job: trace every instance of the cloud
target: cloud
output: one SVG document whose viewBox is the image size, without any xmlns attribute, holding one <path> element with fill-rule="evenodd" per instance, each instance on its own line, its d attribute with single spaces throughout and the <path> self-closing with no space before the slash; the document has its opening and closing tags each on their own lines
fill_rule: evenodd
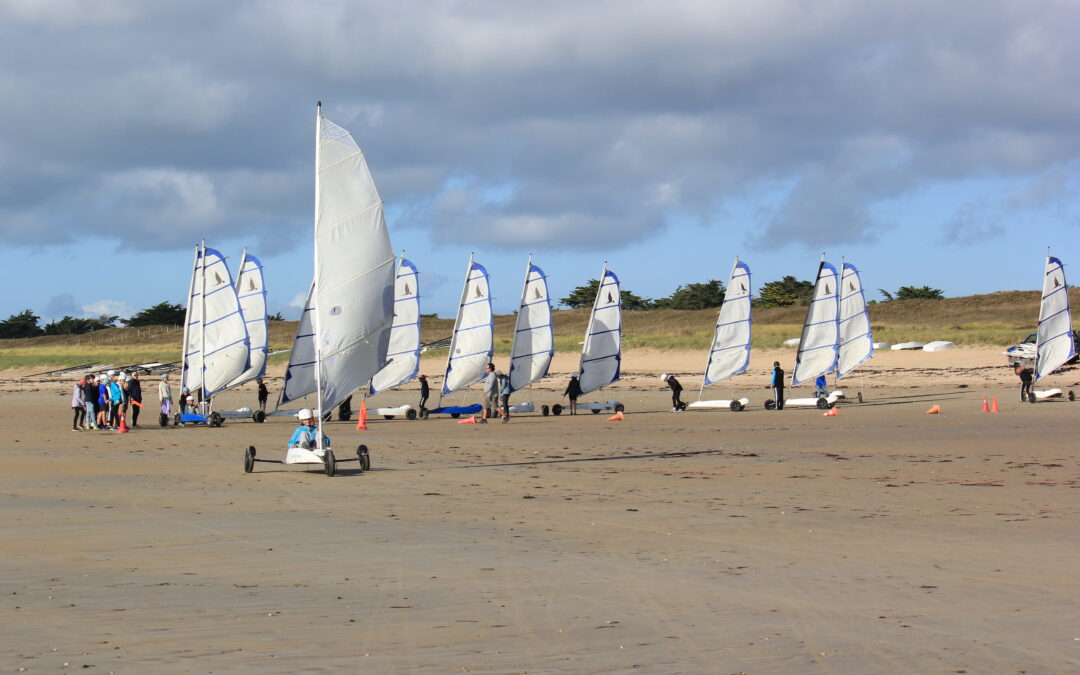
<svg viewBox="0 0 1080 675">
<path fill-rule="evenodd" d="M 870 242 L 883 224 L 878 207 L 938 184 L 988 177 L 1031 182 L 1073 171 L 1080 152 L 1080 93 L 1075 74 L 1080 48 L 1074 34 L 1080 6 L 1053 0 L 1034 8 L 1013 3 L 867 2 L 845 0 L 812 6 L 791 0 L 769 3 L 621 0 L 544 3 L 398 3 L 323 1 L 314 8 L 284 0 L 172 3 L 106 1 L 89 10 L 73 0 L 3 1 L 0 26 L 0 125 L 15 132 L 0 140 L 0 232 L 16 246 L 43 247 L 89 235 L 122 240 L 129 249 L 176 249 L 204 237 L 246 240 L 279 252 L 311 218 L 312 106 L 321 97 L 328 117 L 350 129 L 365 150 L 384 201 L 397 207 L 395 225 L 429 232 L 435 242 L 480 241 L 503 247 L 604 250 L 660 237 L 680 219 L 743 232 L 723 204 L 742 201 L 762 216 L 748 242 L 762 248 L 827 246 Z M 1033 193 L 983 206 L 990 218 L 1038 197 Z M 959 212 L 949 229 L 970 227 Z"/>
<path fill-rule="evenodd" d="M 97 317 L 102 315 L 109 316 L 118 316 L 122 318 L 126 318 L 132 316 L 136 311 L 131 305 L 123 301 L 106 299 L 97 301 L 82 305 L 81 307 L 84 317 Z"/>
</svg>

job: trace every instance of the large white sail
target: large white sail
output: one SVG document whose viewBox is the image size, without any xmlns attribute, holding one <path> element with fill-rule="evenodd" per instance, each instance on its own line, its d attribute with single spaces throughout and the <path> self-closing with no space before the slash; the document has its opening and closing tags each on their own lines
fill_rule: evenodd
<svg viewBox="0 0 1080 675">
<path fill-rule="evenodd" d="M 601 277 L 586 333 L 579 369 L 579 381 L 583 395 L 619 380 L 620 375 L 621 355 L 621 303 L 619 281 L 616 275 L 605 266 Z"/>
<path fill-rule="evenodd" d="M 750 357 L 751 329 L 751 275 L 748 266 L 736 257 L 725 293 L 724 301 L 719 312 L 704 378 L 704 385 L 708 386 L 742 373 L 747 369 Z"/>
<path fill-rule="evenodd" d="M 316 361 L 313 296 L 314 285 L 311 285 L 296 331 L 289 361 L 285 373 L 279 405 L 297 399 L 315 392 L 317 388 L 315 370 Z"/>
<path fill-rule="evenodd" d="M 546 375 L 553 355 L 553 332 L 550 303 L 546 278 L 542 269 L 533 264 L 530 257 L 527 267 L 511 349 L 510 382 L 511 392 L 522 389 Z"/>
<path fill-rule="evenodd" d="M 486 364 L 491 361 L 493 350 L 493 320 L 491 304 L 489 278 L 487 271 L 470 256 L 470 260 L 452 337 L 442 391 L 442 395 L 448 395 L 483 378 Z"/>
<path fill-rule="evenodd" d="M 1063 266 L 1058 258 L 1047 256 L 1040 305 L 1040 312 L 1036 343 L 1035 378 L 1037 380 L 1055 371 L 1075 355 L 1070 306 Z"/>
<path fill-rule="evenodd" d="M 369 386 L 369 393 L 373 395 L 409 382 L 417 376 L 419 369 L 421 341 L 420 336 L 418 273 L 414 264 L 402 257 L 398 268 L 395 285 L 394 319 L 392 324 L 386 365 L 373 376 Z"/>
<path fill-rule="evenodd" d="M 839 313 L 838 320 L 839 340 L 836 373 L 837 378 L 843 377 L 873 356 L 874 352 L 870 321 L 860 276 L 855 266 L 845 262 L 842 267 L 839 297 Z"/>
<path fill-rule="evenodd" d="M 203 263 L 200 270 L 202 311 L 203 321 L 201 335 L 202 387 L 204 400 L 211 397 L 247 369 L 249 349 L 247 332 L 236 291 L 224 257 L 218 250 L 203 247 Z"/>
<path fill-rule="evenodd" d="M 182 351 L 181 388 L 193 393 L 201 388 L 202 362 L 201 340 L 202 320 L 202 288 L 200 274 L 202 259 L 203 243 L 195 246 L 195 255 L 187 300 Z"/>
<path fill-rule="evenodd" d="M 260 261 L 245 250 L 242 255 L 241 264 L 237 274 L 235 286 L 249 341 L 249 367 L 239 376 L 227 384 L 229 389 L 263 376 L 265 372 L 268 349 L 268 325 L 266 295 L 264 282 L 263 267 Z"/>
<path fill-rule="evenodd" d="M 800 339 L 796 364 L 792 376 L 792 387 L 797 386 L 801 383 L 811 381 L 833 369 L 837 359 L 838 327 L 837 323 L 838 313 L 837 271 L 833 265 L 822 259 Z"/>
<path fill-rule="evenodd" d="M 395 260 L 385 220 L 383 206 L 362 152 L 348 131 L 323 117 L 320 106 L 317 116 L 316 181 L 313 305 L 319 391 L 319 407 L 325 410 L 336 406 L 358 388 L 367 384 L 373 375 L 385 364 L 393 315 Z"/>
</svg>

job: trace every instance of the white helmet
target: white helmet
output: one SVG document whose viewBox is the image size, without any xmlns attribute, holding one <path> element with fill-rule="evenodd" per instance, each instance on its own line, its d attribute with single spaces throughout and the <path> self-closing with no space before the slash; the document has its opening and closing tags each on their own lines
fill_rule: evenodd
<svg viewBox="0 0 1080 675">
<path fill-rule="evenodd" d="M 127 374 L 123 372 L 120 372 L 117 377 L 118 380 L 122 381 L 126 381 L 127 378 Z"/>
<path fill-rule="evenodd" d="M 301 420 L 312 419 L 313 415 L 312 410 L 306 408 L 298 411 L 297 418 Z"/>
<path fill-rule="evenodd" d="M 669 379 L 669 374 L 665 373 L 663 373 L 660 375 L 660 379 L 663 381 L 667 381 L 668 377 Z"/>
<path fill-rule="evenodd" d="M 117 375 L 117 371 L 115 370 L 109 370 L 107 374 L 109 377 Z"/>
</svg>

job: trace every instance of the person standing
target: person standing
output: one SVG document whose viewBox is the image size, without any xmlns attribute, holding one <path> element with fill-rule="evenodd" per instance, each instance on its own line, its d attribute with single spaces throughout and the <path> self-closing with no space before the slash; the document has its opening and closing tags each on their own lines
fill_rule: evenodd
<svg viewBox="0 0 1080 675">
<path fill-rule="evenodd" d="M 1014 371 L 1021 381 L 1020 396 L 1020 402 L 1028 402 L 1031 396 L 1033 380 L 1033 372 L 1031 368 L 1026 368 L 1017 362 Z"/>
<path fill-rule="evenodd" d="M 684 411 L 686 407 L 685 403 L 681 401 L 681 392 L 683 388 L 676 378 L 672 375 L 664 373 L 661 376 L 662 381 L 666 382 L 670 388 L 672 393 L 672 403 L 673 405 L 672 412 L 680 412 Z"/>
<path fill-rule="evenodd" d="M 138 420 L 142 405 L 142 399 L 141 384 L 138 371 L 133 371 L 128 379 L 127 394 L 132 406 L 131 412 L 132 422 L 131 427 L 138 427 Z"/>
<path fill-rule="evenodd" d="M 85 411 L 85 426 L 87 430 L 98 429 L 96 411 L 97 407 L 96 405 L 99 394 L 95 376 L 89 375 L 80 382 L 84 382 L 83 387 L 83 400 Z"/>
<path fill-rule="evenodd" d="M 817 377 L 815 381 L 815 398 L 828 397 L 827 380 L 825 373 Z"/>
<path fill-rule="evenodd" d="M 122 407 L 124 403 L 124 392 L 120 385 L 119 379 L 119 375 L 112 375 L 108 384 L 109 399 L 110 405 L 110 416 L 109 423 L 112 428 L 119 428 L 119 418 L 123 411 Z"/>
<path fill-rule="evenodd" d="M 71 406 L 73 410 L 73 426 L 72 431 L 82 431 L 86 413 L 86 408 L 84 403 L 83 388 L 85 385 L 85 379 L 80 379 L 73 387 Z"/>
<path fill-rule="evenodd" d="M 164 373 L 161 377 L 158 387 L 158 394 L 160 406 L 160 411 L 167 423 L 172 416 L 172 396 L 168 373 Z"/>
<path fill-rule="evenodd" d="M 511 393 L 511 387 L 509 374 L 505 375 L 500 372 L 495 372 L 499 382 L 499 400 L 502 416 L 502 423 L 509 423 L 509 401 Z"/>
<path fill-rule="evenodd" d="M 570 415 L 576 415 L 577 405 L 577 398 L 581 395 L 582 391 L 577 374 L 572 374 L 563 395 L 569 397 L 569 407 Z"/>
<path fill-rule="evenodd" d="M 486 420 L 494 415 L 498 405 L 499 388 L 498 385 L 498 378 L 496 377 L 494 364 L 490 362 L 485 366 L 486 374 L 484 380 L 483 390 L 484 396 L 484 407 L 482 419 Z"/>
<path fill-rule="evenodd" d="M 97 376 L 98 392 L 98 424 L 99 428 L 108 429 L 111 416 L 110 398 L 108 385 L 109 381 L 109 374 L 100 374 Z"/>
<path fill-rule="evenodd" d="M 426 409 L 426 405 L 430 394 L 430 388 L 425 374 L 420 374 L 418 378 L 420 385 L 420 397 L 418 405 L 419 411 L 422 415 Z"/>
<path fill-rule="evenodd" d="M 259 410 L 265 412 L 268 396 L 268 388 L 261 377 L 256 380 L 258 388 L 258 398 Z"/>
<path fill-rule="evenodd" d="M 785 374 L 778 361 L 773 363 L 773 369 L 771 373 L 771 380 L 770 385 L 773 390 L 775 406 L 775 410 L 782 410 L 784 403 L 784 382 Z"/>
</svg>

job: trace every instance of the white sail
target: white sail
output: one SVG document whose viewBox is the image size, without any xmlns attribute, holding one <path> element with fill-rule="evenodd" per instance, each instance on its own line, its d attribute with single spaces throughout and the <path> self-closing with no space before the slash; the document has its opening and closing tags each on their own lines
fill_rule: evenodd
<svg viewBox="0 0 1080 675">
<path fill-rule="evenodd" d="M 704 385 L 708 386 L 742 373 L 747 369 L 750 357 L 751 329 L 751 277 L 749 267 L 736 257 L 726 290 L 724 301 L 719 312 L 704 378 Z"/>
<path fill-rule="evenodd" d="M 195 255 L 187 299 L 182 352 L 181 381 L 181 388 L 193 393 L 201 387 L 202 361 L 201 343 L 202 315 L 202 299 L 200 275 L 203 243 L 195 247 Z"/>
<path fill-rule="evenodd" d="M 452 337 L 442 391 L 442 395 L 448 395 L 483 378 L 486 364 L 491 361 L 493 350 L 493 320 L 490 295 L 489 276 L 484 267 L 474 261 L 471 256 Z"/>
<path fill-rule="evenodd" d="M 796 364 L 792 376 L 792 387 L 797 386 L 801 383 L 814 380 L 818 377 L 833 370 L 837 359 L 838 327 L 837 323 L 838 313 L 837 272 L 834 266 L 822 259 L 800 339 Z"/>
<path fill-rule="evenodd" d="M 211 397 L 247 369 L 249 349 L 247 332 L 236 291 L 224 257 L 218 250 L 204 247 L 203 263 L 199 271 L 201 278 L 201 298 L 203 322 L 201 328 L 201 353 L 202 369 L 201 382 L 204 400 Z"/>
<path fill-rule="evenodd" d="M 317 117 L 314 291 L 312 298 L 316 344 L 319 408 L 333 408 L 363 385 L 385 364 L 393 315 L 395 260 L 384 216 L 383 206 L 362 152 L 348 131 L 323 117 L 320 108 Z"/>
<path fill-rule="evenodd" d="M 838 322 L 839 336 L 838 355 L 836 368 L 837 378 L 843 377 L 873 356 L 874 352 L 870 321 L 860 276 L 855 266 L 845 262 L 842 267 L 839 297 L 839 311 Z"/>
<path fill-rule="evenodd" d="M 1037 380 L 1055 371 L 1075 355 L 1070 306 L 1063 266 L 1058 258 L 1047 256 L 1040 305 L 1040 312 L 1036 343 L 1035 378 Z"/>
<path fill-rule="evenodd" d="M 245 249 L 236 280 L 235 287 L 247 332 L 249 344 L 249 366 L 242 374 L 227 384 L 228 389 L 264 376 L 268 349 L 268 326 L 266 292 L 264 282 L 263 267 L 257 257 L 248 254 Z"/>
<path fill-rule="evenodd" d="M 289 361 L 285 373 L 279 405 L 297 399 L 315 392 L 317 387 L 316 383 L 315 366 L 316 362 L 313 296 L 314 286 L 311 286 L 296 331 Z"/>
<path fill-rule="evenodd" d="M 546 278 L 542 269 L 531 263 L 531 257 L 527 267 L 511 348 L 510 383 L 511 392 L 522 389 L 546 375 L 553 355 L 553 332 L 550 303 Z"/>
<path fill-rule="evenodd" d="M 369 393 L 373 395 L 409 382 L 417 376 L 419 369 L 421 341 L 420 336 L 418 273 L 414 264 L 402 257 L 398 269 L 395 284 L 394 318 L 391 329 L 386 365 L 373 376 L 369 386 Z"/>
<path fill-rule="evenodd" d="M 619 380 L 620 375 L 621 355 L 621 305 L 619 281 L 616 275 L 605 266 L 600 281 L 587 329 L 579 367 L 579 379 L 583 395 Z"/>
</svg>

